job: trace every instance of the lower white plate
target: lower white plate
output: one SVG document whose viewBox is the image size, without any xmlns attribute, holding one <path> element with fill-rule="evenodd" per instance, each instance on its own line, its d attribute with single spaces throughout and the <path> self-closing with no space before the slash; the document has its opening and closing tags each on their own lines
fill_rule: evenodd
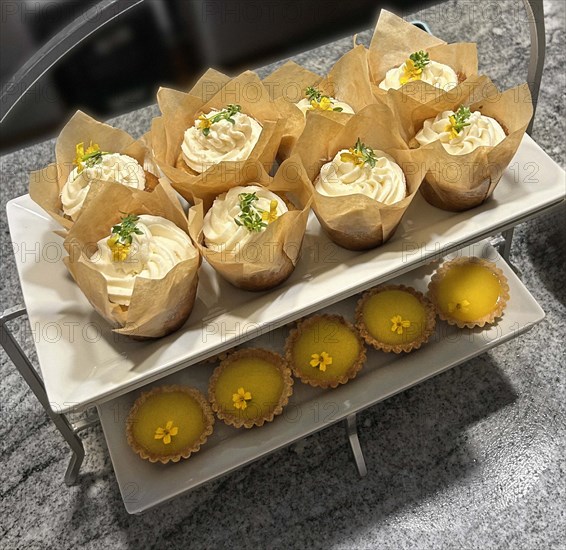
<svg viewBox="0 0 566 550">
<path fill-rule="evenodd" d="M 294 393 L 282 415 L 269 424 L 249 430 L 232 428 L 217 420 L 213 434 L 199 452 L 186 461 L 170 465 L 153 464 L 139 458 L 128 446 L 125 433 L 125 421 L 131 407 L 141 390 L 137 390 L 100 405 L 98 410 L 124 503 L 129 513 L 139 513 L 253 461 L 391 396 L 471 358 L 526 331 L 544 318 L 544 312 L 506 263 L 488 243 L 482 242 L 450 255 L 478 256 L 496 262 L 508 278 L 511 299 L 502 318 L 497 324 L 481 330 L 460 330 L 443 322 L 438 322 L 436 334 L 418 351 L 399 356 L 368 349 L 368 361 L 355 380 L 333 390 L 319 390 L 295 380 Z M 214 364 L 203 362 L 161 379 L 158 385 L 181 384 L 197 387 L 205 393 Z M 435 262 L 389 281 L 410 285 L 425 292 L 432 273 L 439 263 Z M 281 352 L 289 329 L 283 327 L 249 341 L 245 345 L 269 348 Z M 354 296 L 320 311 L 338 313 L 352 321 L 358 296 Z"/>
</svg>

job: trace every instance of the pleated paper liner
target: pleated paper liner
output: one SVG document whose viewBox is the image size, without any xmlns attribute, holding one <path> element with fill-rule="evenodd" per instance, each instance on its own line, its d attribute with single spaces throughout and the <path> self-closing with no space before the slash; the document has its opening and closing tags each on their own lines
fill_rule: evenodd
<svg viewBox="0 0 566 550">
<path fill-rule="evenodd" d="M 251 428 L 255 426 L 262 426 L 267 422 L 273 421 L 275 417 L 281 414 L 293 392 L 293 381 L 290 370 L 284 358 L 280 355 L 268 350 L 256 348 L 246 348 L 229 354 L 214 371 L 209 383 L 208 396 L 213 410 L 219 419 L 223 420 L 226 424 L 239 428 Z M 250 416 L 231 412 L 226 405 L 217 400 L 216 389 L 223 375 L 235 361 L 247 358 L 256 358 L 264 361 L 274 366 L 280 373 L 282 385 L 282 389 L 277 401 L 274 406 L 267 406 L 263 403 L 259 403 L 259 407 L 254 407 L 253 394 L 250 406 L 257 414 Z M 247 389 L 245 376 L 234 389 L 234 394 L 240 387 Z"/>
<path fill-rule="evenodd" d="M 215 420 L 210 406 L 206 398 L 198 389 L 186 386 L 173 385 L 169 386 L 159 386 L 154 388 L 148 392 L 143 392 L 140 397 L 136 400 L 128 416 L 126 423 L 126 435 L 128 443 L 135 453 L 144 459 L 154 463 L 158 462 L 164 464 L 171 462 L 178 462 L 182 459 L 187 459 L 193 454 L 199 451 L 212 433 Z M 197 403 L 202 412 L 201 418 L 203 422 L 203 429 L 200 436 L 175 453 L 171 454 L 165 452 L 159 453 L 150 451 L 142 444 L 137 440 L 134 434 L 134 427 L 137 421 L 139 412 L 147 401 L 152 397 L 161 394 L 175 393 L 180 392 L 186 394 Z M 187 418 L 185 422 L 190 422 L 191 418 Z M 167 446 L 164 445 L 164 451 L 167 451 Z"/>
<path fill-rule="evenodd" d="M 422 50 L 427 51 L 431 60 L 450 66 L 457 73 L 459 84 L 467 79 L 478 74 L 478 67 L 477 46 L 473 43 L 461 43 L 449 44 L 433 36 L 386 10 L 381 11 L 369 49 L 368 59 L 374 94 L 378 97 L 386 96 L 388 92 L 379 88 L 379 84 L 383 81 L 388 70 L 402 65 L 412 53 Z M 437 96 L 442 90 L 422 81 L 412 81 L 404 85 L 400 90 L 407 96 L 420 102 L 424 102 Z"/>
<path fill-rule="evenodd" d="M 238 170 L 222 178 L 213 176 L 210 181 L 202 181 L 195 185 L 189 200 L 194 204 L 189 211 L 189 230 L 191 237 L 203 256 L 222 277 L 238 288 L 257 291 L 269 289 L 281 283 L 291 275 L 299 259 L 303 239 L 312 201 L 312 193 L 310 183 L 298 158 L 293 157 L 282 164 L 273 178 L 268 175 L 258 161 L 249 160 L 240 165 Z M 233 187 L 246 185 L 259 185 L 279 195 L 293 208 L 268 225 L 265 231 L 258 233 L 242 248 L 233 252 L 222 251 L 218 252 L 208 248 L 204 245 L 203 221 L 215 198 Z"/>
<path fill-rule="evenodd" d="M 367 50 L 361 45 L 357 45 L 338 60 L 325 77 L 320 76 L 291 61 L 286 63 L 263 80 L 273 100 L 284 115 L 286 122 L 285 129 L 277 157 L 281 161 L 290 157 L 294 146 L 304 129 L 307 117 L 323 115 L 342 123 L 347 122 L 351 115 L 346 113 L 329 111 L 308 111 L 305 116 L 295 104 L 305 98 L 305 89 L 309 86 L 314 86 L 325 94 L 348 104 L 357 112 L 375 102 L 370 79 L 367 57 Z"/>
<path fill-rule="evenodd" d="M 389 205 L 379 202 L 361 194 L 330 197 L 320 194 L 313 188 L 313 209 L 321 225 L 330 238 L 338 245 L 351 250 L 362 250 L 376 247 L 386 242 L 394 233 L 406 210 L 414 198 L 424 177 L 426 170 L 419 151 L 411 151 L 401 137 L 396 129 L 397 122 L 392 113 L 385 105 L 376 104 L 367 107 L 358 114 L 351 117 L 347 124 L 343 125 L 326 117 L 309 117 L 304 131 L 298 141 L 294 151 L 300 158 L 313 185 L 323 164 L 331 161 L 339 150 L 353 147 L 359 137 L 368 146 L 391 155 L 404 172 L 406 178 L 407 196 L 399 202 Z"/>
<path fill-rule="evenodd" d="M 392 91 L 386 99 L 399 122 L 399 130 L 405 143 L 423 153 L 427 166 L 427 172 L 420 191 L 427 201 L 436 207 L 452 211 L 462 211 L 480 205 L 490 197 L 516 152 L 533 115 L 533 107 L 529 89 L 526 83 L 503 92 L 499 91 L 487 76 L 476 76 L 454 89 L 423 104 L 412 100 L 399 91 Z M 450 155 L 438 141 L 420 147 L 415 137 L 427 119 L 433 119 L 440 113 L 447 110 L 455 111 L 462 105 L 469 106 L 471 111 L 478 111 L 500 122 L 507 137 L 495 147 L 481 146 L 467 155 Z"/>
<path fill-rule="evenodd" d="M 158 170 L 147 146 L 143 141 L 135 139 L 124 131 L 94 119 L 81 111 L 77 111 L 67 123 L 57 138 L 55 153 L 56 161 L 45 168 L 31 173 L 29 183 L 29 192 L 32 199 L 63 227 L 69 230 L 73 225 L 73 220 L 64 214 L 61 201 L 61 191 L 70 173 L 75 168 L 76 144 L 84 143 L 85 150 L 91 142 L 98 144 L 102 151 L 128 155 L 136 160 L 144 169 L 146 180 L 146 190 L 132 190 L 136 193 L 152 192 L 158 185 L 169 185 L 158 181 Z M 87 195 L 83 208 L 88 204 L 91 196 Z"/>
<path fill-rule="evenodd" d="M 121 306 L 110 301 L 106 281 L 103 275 L 90 264 L 89 259 L 97 250 L 96 243 L 110 234 L 111 227 L 119 222 L 125 213 L 138 215 L 147 214 L 166 218 L 188 234 L 188 224 L 187 219 L 174 192 L 169 195 L 164 187 L 159 186 L 151 193 L 134 193 L 131 189 L 119 184 L 98 185 L 94 183 L 94 196 L 66 237 L 64 244 L 69 256 L 64 258 L 65 264 L 83 293 L 97 312 L 113 327 L 114 332 L 137 339 L 158 338 L 170 333 L 182 326 L 192 311 L 197 290 L 200 255 L 196 249 L 194 258 L 185 260 L 177 264 L 161 279 L 149 279 L 138 277 L 135 282 L 129 307 Z"/>
<path fill-rule="evenodd" d="M 236 77 L 227 81 L 222 74 L 215 71 L 207 71 L 189 93 L 163 88 L 158 91 L 157 98 L 162 116 L 153 120 L 150 136 L 153 154 L 159 167 L 175 189 L 189 201 L 192 194 L 192 187 L 200 185 L 204 182 L 215 186 L 215 180 L 240 169 L 241 162 L 223 162 L 210 167 L 199 175 L 187 166 L 182 157 L 181 146 L 185 132 L 201 114 L 205 114 L 214 108 L 220 110 L 230 103 L 242 105 L 242 112 L 256 119 L 262 127 L 260 138 L 250 154 L 249 159 L 259 161 L 268 172 L 271 170 L 280 144 L 285 122 L 269 95 L 268 91 L 255 73 L 247 71 Z"/>
</svg>

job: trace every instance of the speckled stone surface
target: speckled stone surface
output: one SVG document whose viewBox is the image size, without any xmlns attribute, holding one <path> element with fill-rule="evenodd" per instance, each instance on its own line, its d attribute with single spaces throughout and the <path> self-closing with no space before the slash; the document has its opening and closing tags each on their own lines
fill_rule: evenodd
<svg viewBox="0 0 566 550">
<path fill-rule="evenodd" d="M 564 279 L 565 238 L 562 212 L 517 227 L 512 257 L 526 285 L 548 315 L 544 321 L 527 334 L 365 411 L 360 417 L 361 439 L 370 473 L 360 481 L 351 460 L 342 426 L 335 426 L 139 517 L 126 515 L 100 427 L 92 428 L 82 434 L 87 454 L 78 485 L 67 489 L 62 480 L 69 456 L 65 444 L 7 358 L 1 354 L 0 413 L 0 547 L 8 549 L 206 548 L 459 549 L 563 549 L 566 462 L 564 458 L 566 396 L 563 366 L 566 302 Z M 434 33 L 450 42 L 464 39 L 479 42 L 481 68 L 502 87 L 512 86 L 526 78 L 529 36 L 519 0 L 493 0 L 481 8 L 470 0 L 452 0 L 416 15 L 429 23 Z M 533 138 L 564 167 L 564 58 L 565 1 L 545 0 L 548 52 Z M 54 157 L 52 141 L 1 158 L 2 309 L 22 301 L 5 217 L 5 202 L 26 192 L 28 171 L 45 165 Z M 350 37 L 294 58 L 312 70 L 323 72 L 351 46 Z M 114 123 L 136 135 L 144 133 L 157 110 L 149 108 L 116 119 Z M 33 342 L 28 330 L 24 348 L 34 359 Z M 358 39 L 367 44 L 371 33 L 365 32 Z"/>
</svg>

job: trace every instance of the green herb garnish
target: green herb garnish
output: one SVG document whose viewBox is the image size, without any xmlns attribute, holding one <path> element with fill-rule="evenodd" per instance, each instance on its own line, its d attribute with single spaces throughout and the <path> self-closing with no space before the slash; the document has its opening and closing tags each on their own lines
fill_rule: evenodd
<svg viewBox="0 0 566 550">
<path fill-rule="evenodd" d="M 430 61 L 428 53 L 424 51 L 420 50 L 420 51 L 412 53 L 409 58 L 413 61 L 415 69 L 424 69 L 426 65 L 428 65 Z"/>
<path fill-rule="evenodd" d="M 324 95 L 321 91 L 316 88 L 310 86 L 305 89 L 305 97 L 310 101 L 312 109 L 325 110 L 331 110 L 335 112 L 342 112 L 344 108 L 338 107 L 332 107 L 332 99 L 328 95 Z"/>
<path fill-rule="evenodd" d="M 232 124 L 236 124 L 233 116 L 241 111 L 241 106 L 234 104 L 229 104 L 226 108 L 220 111 L 209 117 L 203 114 L 199 116 L 198 123 L 199 121 L 199 129 L 201 129 L 205 137 L 208 137 L 212 124 L 219 122 L 222 120 L 226 120 Z"/>
<path fill-rule="evenodd" d="M 111 231 L 112 235 L 116 238 L 114 242 L 124 245 L 132 245 L 132 234 L 142 235 L 143 233 L 136 225 L 140 218 L 137 215 L 129 214 L 121 219 L 121 223 L 113 226 Z"/>
<path fill-rule="evenodd" d="M 340 158 L 342 162 L 351 162 L 357 165 L 368 164 L 372 168 L 376 166 L 377 159 L 373 150 L 360 141 L 359 137 L 354 147 L 349 149 L 348 153 L 342 153 Z"/>
<path fill-rule="evenodd" d="M 464 127 L 471 125 L 468 121 L 471 115 L 471 110 L 467 107 L 461 106 L 455 113 L 455 114 L 449 117 L 452 132 L 456 134 L 456 135 L 460 133 Z"/>
<path fill-rule="evenodd" d="M 239 226 L 244 226 L 249 232 L 259 232 L 268 225 L 262 218 L 263 211 L 255 207 L 254 203 L 259 200 L 255 192 L 251 193 L 240 193 L 238 196 L 240 209 L 241 211 L 238 217 L 234 218 L 235 223 Z"/>
</svg>

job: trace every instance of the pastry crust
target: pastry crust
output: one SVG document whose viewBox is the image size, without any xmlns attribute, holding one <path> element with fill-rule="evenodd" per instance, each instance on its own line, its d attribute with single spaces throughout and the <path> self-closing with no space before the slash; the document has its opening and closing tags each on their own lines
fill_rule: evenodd
<svg viewBox="0 0 566 550">
<path fill-rule="evenodd" d="M 273 421 L 274 417 L 281 414 L 289 399 L 293 393 L 293 381 L 290 370 L 287 363 L 281 355 L 264 349 L 256 348 L 246 348 L 233 352 L 227 356 L 214 371 L 209 382 L 208 396 L 212 409 L 216 414 L 219 419 L 223 420 L 226 424 L 231 425 L 237 428 L 251 428 L 255 426 L 262 426 L 264 423 Z M 217 402 L 215 392 L 216 386 L 223 372 L 230 367 L 231 364 L 240 359 L 249 357 L 261 359 L 275 366 L 281 374 L 283 385 L 282 391 L 276 406 L 270 409 L 265 415 L 253 418 L 247 418 L 227 412 L 222 406 L 222 404 Z"/>
<path fill-rule="evenodd" d="M 413 288 L 402 285 L 386 285 L 372 288 L 364 293 L 362 297 L 358 302 L 356 309 L 356 326 L 367 344 L 378 350 L 386 352 L 392 352 L 398 354 L 403 352 L 407 353 L 419 348 L 426 343 L 435 330 L 436 322 L 436 312 L 433 304 L 420 292 Z M 421 334 L 413 340 L 402 344 L 389 344 L 379 341 L 368 331 L 363 314 L 363 308 L 366 302 L 373 296 L 379 293 L 388 290 L 397 290 L 405 292 L 416 298 L 422 305 L 425 311 L 425 325 Z"/>
<path fill-rule="evenodd" d="M 133 450 L 143 459 L 148 460 L 153 463 L 159 462 L 163 464 L 170 462 L 177 462 L 182 458 L 187 459 L 194 453 L 198 452 L 201 447 L 212 433 L 215 420 L 209 404 L 204 395 L 198 390 L 192 387 L 177 385 L 171 385 L 169 386 L 159 386 L 154 388 L 148 392 L 143 392 L 140 397 L 136 400 L 128 416 L 126 423 L 126 434 L 128 443 Z M 195 400 L 202 410 L 205 427 L 199 438 L 194 442 L 174 455 L 164 455 L 150 452 L 140 445 L 134 437 L 132 428 L 139 410 L 148 398 L 159 393 L 171 393 L 178 392 L 185 393 Z"/>
<path fill-rule="evenodd" d="M 338 387 L 340 384 L 344 384 L 356 377 L 366 361 L 366 350 L 362 339 L 359 332 L 354 325 L 350 323 L 340 315 L 332 314 L 320 314 L 303 319 L 298 322 L 296 328 L 292 329 L 285 343 L 285 355 L 288 363 L 295 377 L 299 378 L 302 382 L 310 385 L 314 387 L 319 387 L 325 389 Z M 328 379 L 324 380 L 312 378 L 299 369 L 295 364 L 293 356 L 293 350 L 295 345 L 303 330 L 320 321 L 322 318 L 332 323 L 339 323 L 348 329 L 355 335 L 360 347 L 360 351 L 357 358 L 347 371 L 342 375 L 336 378 Z"/>
<path fill-rule="evenodd" d="M 494 324 L 496 319 L 501 316 L 510 298 L 508 280 L 500 269 L 493 263 L 482 258 L 474 257 L 461 257 L 446 262 L 439 267 L 432 277 L 428 287 L 428 296 L 434 305 L 440 318 L 450 324 L 458 326 L 460 328 L 471 328 L 478 327 L 482 328 L 487 324 Z M 500 292 L 497 304 L 493 311 L 473 321 L 463 321 L 452 317 L 441 309 L 438 305 L 438 300 L 437 293 L 439 284 L 449 271 L 456 265 L 475 264 L 483 267 L 495 274 L 498 279 L 500 287 Z"/>
</svg>

